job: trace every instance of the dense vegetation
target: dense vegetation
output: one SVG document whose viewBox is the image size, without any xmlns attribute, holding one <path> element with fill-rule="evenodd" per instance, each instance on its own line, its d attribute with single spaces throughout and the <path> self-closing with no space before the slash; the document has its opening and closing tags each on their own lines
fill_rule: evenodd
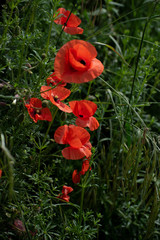
<svg viewBox="0 0 160 240">
<path fill-rule="evenodd" d="M 49 240 L 53 239 L 62 240 L 71 239 L 75 240 L 104 239 L 115 240 L 119 239 L 132 240 L 155 240 L 160 238 L 160 170 L 160 123 L 159 99 L 160 87 L 160 53 L 160 31 L 159 22 L 160 2 L 155 0 L 119 0 L 115 1 L 105 0 L 80 0 L 76 1 L 62 0 L 7 0 L 2 7 L 0 18 L 0 146 L 0 167 L 2 174 L 0 181 L 0 239 L 8 240 L 21 239 Z M 80 176 L 80 182 L 76 185 L 72 180 L 72 173 L 76 169 L 80 172 L 82 165 L 82 160 L 73 161 L 64 158 L 61 152 L 64 146 L 57 143 L 54 138 L 55 130 L 64 125 L 75 124 L 76 117 L 71 113 L 67 113 L 60 110 L 48 100 L 43 99 L 40 93 L 41 86 L 47 85 L 45 80 L 53 73 L 55 58 L 62 46 L 73 39 L 83 40 L 92 44 L 96 49 L 98 54 L 96 58 L 100 60 L 104 66 L 104 72 L 92 81 L 81 83 L 67 83 L 67 88 L 72 92 L 65 102 L 85 99 L 96 103 L 98 108 L 94 115 L 100 124 L 97 130 L 91 131 L 87 128 L 92 146 L 92 154 L 88 171 Z M 83 34 L 71 35 L 63 31 L 62 26 L 54 22 L 58 8 L 64 8 L 72 12 L 81 19 L 80 27 L 84 29 Z M 25 103 L 32 98 L 37 98 L 41 99 L 43 107 L 49 107 L 53 118 L 51 122 L 45 121 L 34 122 L 28 113 Z M 63 185 L 71 186 L 74 190 L 69 194 L 70 198 L 68 202 L 60 198 Z"/>
</svg>

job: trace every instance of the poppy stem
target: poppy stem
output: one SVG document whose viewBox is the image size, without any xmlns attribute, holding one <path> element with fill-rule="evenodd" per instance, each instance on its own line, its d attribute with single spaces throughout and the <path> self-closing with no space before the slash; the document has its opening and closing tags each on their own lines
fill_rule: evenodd
<svg viewBox="0 0 160 240">
<path fill-rule="evenodd" d="M 46 139 L 51 127 L 57 113 L 58 109 L 59 108 L 57 108 L 54 113 L 53 118 L 52 116 L 52 120 L 49 125 L 44 138 L 41 146 L 41 151 L 42 149 Z"/>
<path fill-rule="evenodd" d="M 89 85 L 87 95 L 87 100 L 90 93 L 92 82 L 90 82 Z"/>
<path fill-rule="evenodd" d="M 57 108 L 54 113 L 53 118 L 52 116 L 52 120 L 49 125 L 45 135 L 41 146 L 40 149 L 39 159 L 38 164 L 38 175 L 39 177 L 40 165 L 41 159 L 40 155 L 41 157 L 41 152 L 44 146 L 45 141 L 49 132 L 53 122 L 57 113 L 58 109 L 59 108 Z"/>
<path fill-rule="evenodd" d="M 79 223 L 81 226 L 82 219 L 82 215 L 83 207 L 84 197 L 85 187 L 86 186 L 82 185 L 81 199 L 80 208 L 79 219 Z"/>
</svg>

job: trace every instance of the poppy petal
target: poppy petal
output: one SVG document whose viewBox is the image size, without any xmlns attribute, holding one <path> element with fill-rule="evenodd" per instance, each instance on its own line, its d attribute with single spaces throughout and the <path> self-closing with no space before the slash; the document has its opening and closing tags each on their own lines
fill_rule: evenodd
<svg viewBox="0 0 160 240">
<path fill-rule="evenodd" d="M 83 148 L 77 149 L 70 147 L 66 147 L 68 148 L 64 148 L 62 151 L 62 153 L 63 157 L 69 160 L 77 160 L 81 159 L 85 156 L 84 152 L 79 149 L 81 149 Z"/>
<path fill-rule="evenodd" d="M 57 98 L 61 101 L 67 98 L 71 93 L 72 92 L 68 89 L 60 86 L 55 87 L 57 88 L 52 89 L 51 95 L 53 96 L 57 96 Z"/>
<path fill-rule="evenodd" d="M 72 109 L 67 105 L 61 102 L 59 103 L 55 103 L 55 104 L 60 110 L 64 112 L 71 113 L 72 111 Z M 50 99 L 51 101 L 52 103 L 52 99 Z"/>
<path fill-rule="evenodd" d="M 67 10 L 64 14 L 65 16 L 64 22 L 65 21 L 63 24 L 66 23 L 67 20 L 67 27 L 76 27 L 81 24 L 81 22 L 80 18 L 78 18 L 75 14 L 71 13 L 69 13 L 71 12 Z"/>
<path fill-rule="evenodd" d="M 0 168 L 0 179 L 2 176 L 2 170 Z"/>
<path fill-rule="evenodd" d="M 81 21 L 75 14 L 71 13 L 70 12 L 70 11 L 64 9 L 64 8 L 60 8 L 56 11 L 59 12 L 55 20 L 53 21 L 57 24 L 65 25 L 64 24 L 66 23 L 67 25 L 67 27 L 78 27 L 76 26 L 80 25 Z M 65 22 L 67 21 L 67 23 Z"/>
<path fill-rule="evenodd" d="M 39 99 L 35 98 L 31 98 L 29 103 L 31 107 L 40 108 L 42 107 L 42 101 Z"/>
<path fill-rule="evenodd" d="M 67 141 L 66 141 L 69 129 L 68 131 L 68 125 L 63 125 L 65 126 L 61 126 L 55 131 L 54 136 L 55 143 L 56 142 L 60 144 L 67 144 Z"/>
<path fill-rule="evenodd" d="M 62 189 L 62 194 L 67 195 L 74 190 L 73 189 L 73 188 L 69 186 L 64 185 Z"/>
<path fill-rule="evenodd" d="M 74 83 L 81 83 L 88 82 L 96 78 L 103 72 L 104 68 L 103 64 L 97 59 L 95 58 L 96 59 L 92 59 L 91 63 L 91 67 L 86 71 L 82 72 L 76 71 L 73 72 L 73 71 L 64 72 L 64 74 L 62 76 L 63 81 L 67 83 L 73 82 Z"/>
<path fill-rule="evenodd" d="M 89 129 L 92 131 L 96 130 L 99 126 L 99 123 L 96 118 L 92 116 L 92 117 L 89 118 Z"/>
<path fill-rule="evenodd" d="M 55 72 L 54 72 L 45 80 L 47 81 L 47 85 L 51 84 L 53 86 L 66 86 L 66 83 L 65 83 L 60 79 L 56 77 Z"/>
<path fill-rule="evenodd" d="M 76 125 L 84 128 L 87 127 L 89 127 L 89 119 L 86 120 L 84 119 L 77 118 L 76 121 Z"/>
<path fill-rule="evenodd" d="M 72 179 L 73 183 L 77 184 L 78 183 L 80 182 L 80 175 L 77 170 L 74 170 L 72 175 Z"/>
<path fill-rule="evenodd" d="M 42 108 L 41 113 L 42 119 L 40 120 L 52 121 L 52 115 L 49 109 L 50 108 Z"/>
<path fill-rule="evenodd" d="M 80 148 L 81 153 L 85 153 L 84 154 L 87 158 L 91 157 L 92 153 L 86 146 L 82 146 L 84 147 Z"/>
<path fill-rule="evenodd" d="M 90 142 L 88 141 L 84 146 L 88 148 L 90 150 L 91 150 L 92 146 Z"/>
<path fill-rule="evenodd" d="M 59 12 L 58 15 L 57 15 L 55 20 L 53 21 L 57 24 L 63 24 L 62 21 L 63 21 L 62 17 L 63 17 L 66 11 L 64 8 L 60 8 L 56 11 Z M 67 20 L 67 19 L 66 18 L 66 20 Z"/>
<path fill-rule="evenodd" d="M 41 93 L 41 97 L 47 100 L 51 99 L 49 98 L 50 92 L 50 91 L 53 89 L 49 86 L 42 86 L 40 91 Z"/>
<path fill-rule="evenodd" d="M 84 162 L 83 160 L 82 169 L 80 172 L 81 175 L 84 175 L 88 170 L 90 166 L 90 164 L 88 160 L 85 160 Z"/>
<path fill-rule="evenodd" d="M 83 29 L 79 27 L 64 27 L 64 32 L 65 32 L 72 35 L 79 34 L 83 34 Z"/>
<path fill-rule="evenodd" d="M 83 146 L 85 144 L 89 141 L 90 138 L 90 134 L 83 128 L 78 126 L 73 125 L 69 125 L 69 131 L 68 136 L 71 136 L 73 134 L 75 135 L 76 133 L 76 135 L 80 140 Z"/>
<path fill-rule="evenodd" d="M 82 147 L 83 146 L 81 141 L 79 137 L 78 137 L 76 133 L 75 128 L 70 128 L 69 131 L 67 139 L 69 145 L 72 147 L 77 149 Z"/>
</svg>

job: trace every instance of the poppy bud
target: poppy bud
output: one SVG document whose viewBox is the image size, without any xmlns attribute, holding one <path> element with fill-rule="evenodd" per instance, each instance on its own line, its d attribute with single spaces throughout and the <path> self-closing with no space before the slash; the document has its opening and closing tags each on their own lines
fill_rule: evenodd
<svg viewBox="0 0 160 240">
<path fill-rule="evenodd" d="M 44 53 L 43 52 L 41 56 L 42 58 L 43 59 L 44 59 L 48 56 Z"/>
<path fill-rule="evenodd" d="M 25 65 L 26 67 L 31 68 L 32 67 L 30 63 L 26 63 Z"/>
<path fill-rule="evenodd" d="M 6 106 L 8 104 L 4 102 L 0 102 L 0 106 Z"/>
</svg>

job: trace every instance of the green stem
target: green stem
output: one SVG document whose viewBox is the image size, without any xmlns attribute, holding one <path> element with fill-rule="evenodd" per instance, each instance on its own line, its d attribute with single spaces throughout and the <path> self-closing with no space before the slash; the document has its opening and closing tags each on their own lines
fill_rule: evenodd
<svg viewBox="0 0 160 240">
<path fill-rule="evenodd" d="M 11 11 L 8 22 L 7 21 L 7 25 L 4 31 L 2 37 L 2 39 L 1 44 L 3 40 L 4 39 L 9 27 L 11 19 L 12 19 L 13 12 L 14 6 L 13 8 L 12 6 Z M 4 42 L 6 42 L 5 40 Z M 2 46 L 3 46 L 3 45 L 2 44 Z"/>
<path fill-rule="evenodd" d="M 44 138 L 42 143 L 41 150 L 43 147 L 43 145 L 46 139 L 52 125 L 56 115 L 58 111 L 58 108 L 57 108 L 54 113 L 54 116 L 53 114 L 52 120 L 49 125 Z"/>
<path fill-rule="evenodd" d="M 80 207 L 79 220 L 79 225 L 81 225 L 82 219 L 83 205 L 84 199 L 85 187 L 86 186 L 82 185 L 81 199 Z"/>
<path fill-rule="evenodd" d="M 39 175 L 40 168 L 41 158 L 41 153 L 44 146 L 45 141 L 49 132 L 54 120 L 58 110 L 58 108 L 57 108 L 54 113 L 54 114 L 52 118 L 52 120 L 49 124 L 48 128 L 46 132 L 41 146 L 40 149 L 39 159 L 38 164 L 38 177 Z"/>
<path fill-rule="evenodd" d="M 49 43 L 50 41 L 51 33 L 53 22 L 53 20 L 51 20 L 49 31 L 47 42 L 46 49 L 46 56 L 48 53 Z"/>
<path fill-rule="evenodd" d="M 20 59 L 19 68 L 17 80 L 18 83 L 19 81 L 21 76 L 21 72 L 22 68 L 23 59 L 25 59 L 27 52 L 28 48 L 28 44 L 26 48 L 26 54 L 25 51 L 25 45 L 26 41 L 30 26 L 34 21 L 34 16 L 36 5 L 37 4 L 33 3 L 33 7 L 30 19 L 29 20 L 27 25 L 26 32 L 25 37 L 24 35 L 21 51 L 21 55 Z"/>
<path fill-rule="evenodd" d="M 87 100 L 90 93 L 92 82 L 89 82 L 89 85 L 87 95 Z"/>
</svg>

